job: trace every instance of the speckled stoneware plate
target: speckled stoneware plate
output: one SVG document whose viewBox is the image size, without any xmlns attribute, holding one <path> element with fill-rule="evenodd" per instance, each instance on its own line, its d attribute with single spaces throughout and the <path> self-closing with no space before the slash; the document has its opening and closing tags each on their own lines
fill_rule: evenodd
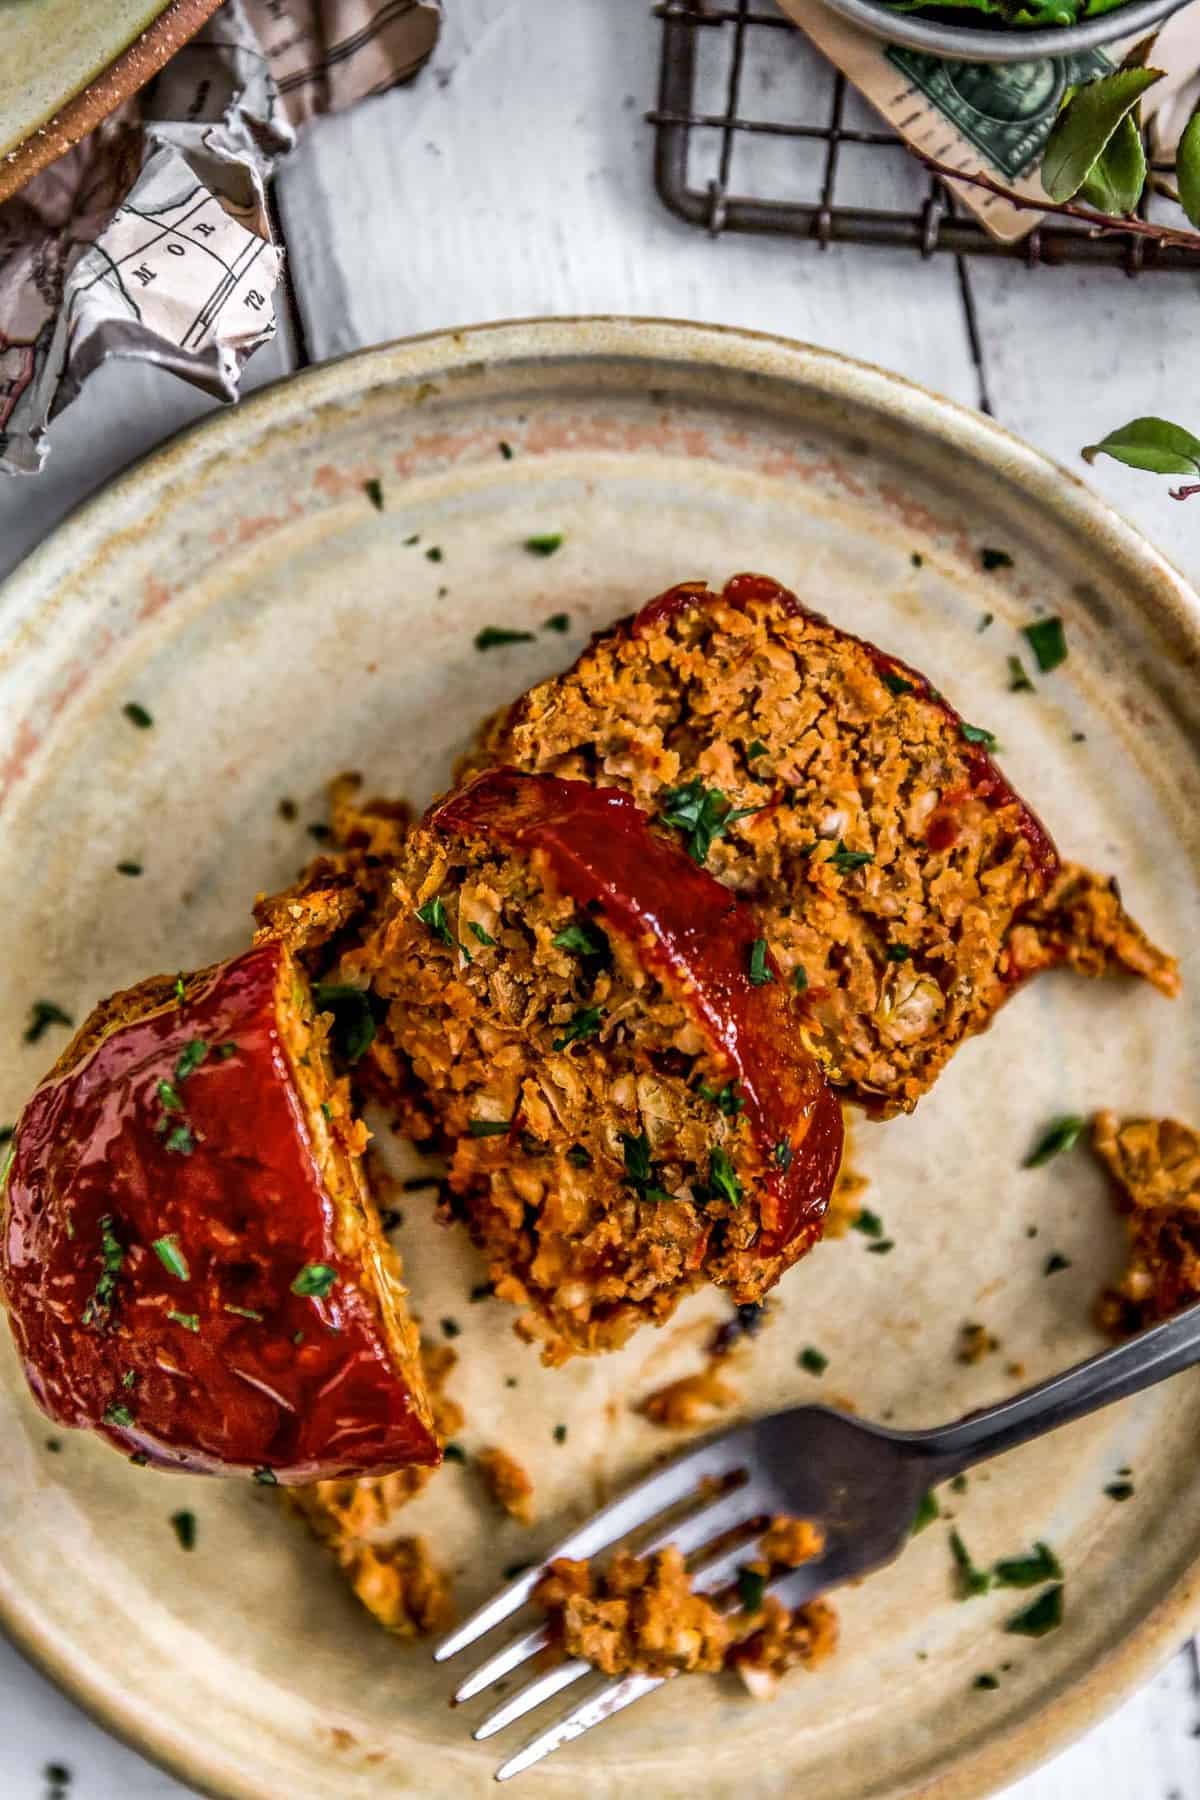
<svg viewBox="0 0 1200 1800">
<path fill-rule="evenodd" d="M 175 50 L 213 13 L 221 0 L 0 0 L 0 201 L 19 188 L 32 174 L 69 148 L 151 78 Z"/>
<path fill-rule="evenodd" d="M 109 488 L 53 537 L 0 592 L 0 1119 L 12 1116 L 63 1040 L 21 1041 L 32 1002 L 52 999 L 79 1018 L 98 997 L 151 971 L 205 963 L 242 945 L 254 890 L 284 883 L 308 855 L 328 775 L 354 765 L 377 787 L 423 801 L 439 787 L 480 716 L 571 656 L 588 634 L 675 580 L 759 568 L 926 671 L 970 717 L 999 733 L 1007 768 L 1072 854 L 1119 873 L 1129 905 L 1184 961 L 1186 996 L 1173 1005 L 1135 984 L 1043 979 L 963 1051 L 914 1119 L 856 1130 L 856 1152 L 895 1251 L 877 1257 L 858 1233 L 822 1246 L 781 1284 L 775 1321 L 734 1376 L 748 1407 L 846 1397 L 867 1415 L 918 1425 L 987 1402 L 1096 1348 L 1091 1303 L 1120 1258 L 1120 1236 L 1101 1177 L 1083 1150 L 1031 1172 L 1020 1159 L 1050 1115 L 1100 1106 L 1195 1115 L 1200 1076 L 1196 902 L 1200 839 L 1198 602 L 1159 556 L 1074 480 L 989 422 L 875 370 L 782 341 L 670 323 L 596 320 L 500 325 L 375 350 L 289 381 L 190 433 Z M 954 1601 L 946 1520 L 923 1532 L 897 1566 L 839 1597 L 844 1642 L 835 1660 L 762 1707 L 708 1678 L 676 1682 L 525 1777 L 528 1792 L 557 1800 L 626 1796 L 955 1797 L 982 1795 L 1076 1734 L 1175 1647 L 1200 1603 L 1200 1377 L 1182 1379 L 992 1466 L 950 1502 L 963 1538 L 982 1563 L 1047 1540 L 1066 1567 L 1066 1623 L 1036 1643 L 1001 1631 L 1026 1595 Z M 476 1747 L 425 1647 L 400 1647 L 376 1628 L 268 1491 L 143 1473 L 82 1436 L 53 1453 L 4 1340 L 0 1364 L 0 1610 L 18 1642 L 109 1725 L 197 1785 L 223 1795 L 338 1800 L 485 1795 L 506 1739 Z M 543 1522 L 531 1533 L 492 1517 L 469 1467 L 449 1466 L 406 1517 L 456 1569 L 464 1608 L 672 1443 L 630 1409 L 651 1388 L 696 1366 L 722 1301 L 705 1294 L 618 1356 L 548 1372 L 513 1338 L 504 1306 L 467 1300 L 481 1268 L 466 1244 L 434 1227 L 414 1194 L 402 1238 L 416 1304 L 430 1323 L 456 1318 L 465 1448 L 504 1444 L 534 1472 Z M 1032 693 L 1008 692 L 1006 663 L 1021 624 L 1048 610 L 1064 616 L 1071 658 Z M 974 1367 L 954 1360 L 960 1325 L 984 1322 L 1002 1347 Z M 471 641 L 484 624 L 530 629 L 534 641 L 478 654 Z M 198 1515 L 198 1546 L 183 1554 L 167 1519 L 182 1504 Z M 523 551 L 526 537 L 559 530 L 566 542 L 548 561 Z M 1137 1494 L 1119 1506 L 1103 1490 L 1128 1465 Z M 821 1380 L 796 1365 L 810 1343 L 830 1358 Z M 981 547 L 1008 550 L 1012 569 L 983 570 Z M 122 712 L 133 700 L 154 715 L 141 731 Z M 977 1673 L 1003 1670 L 996 1692 L 973 1690 Z M 569 638 L 540 627 L 565 608 Z"/>
</svg>

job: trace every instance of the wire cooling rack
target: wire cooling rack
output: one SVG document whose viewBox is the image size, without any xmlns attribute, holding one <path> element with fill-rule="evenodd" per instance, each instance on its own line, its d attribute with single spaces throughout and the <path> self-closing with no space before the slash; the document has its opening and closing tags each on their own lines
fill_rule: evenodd
<svg viewBox="0 0 1200 1800">
<path fill-rule="evenodd" d="M 660 198 L 675 215 L 716 235 L 731 231 L 879 247 L 908 246 L 927 258 L 939 252 L 1020 259 L 1030 264 L 1106 264 L 1134 275 L 1145 269 L 1196 271 L 1200 254 L 1123 232 L 1097 236 L 1063 218 L 1048 219 L 1015 244 L 995 240 L 916 159 L 859 94 L 784 15 L 764 0 L 662 0 L 654 9 L 663 27 L 658 106 L 648 117 L 655 128 L 655 181 Z"/>
</svg>

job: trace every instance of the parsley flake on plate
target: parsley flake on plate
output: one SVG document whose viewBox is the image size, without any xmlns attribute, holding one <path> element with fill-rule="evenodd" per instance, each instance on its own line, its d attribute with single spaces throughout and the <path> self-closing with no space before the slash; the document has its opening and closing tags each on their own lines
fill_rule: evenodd
<svg viewBox="0 0 1200 1800">
<path fill-rule="evenodd" d="M 818 1377 L 823 1374 L 828 1365 L 829 1359 L 826 1355 L 814 1346 L 805 1347 L 799 1354 L 797 1359 L 798 1365 L 811 1375 Z"/>
<path fill-rule="evenodd" d="M 984 546 L 980 551 L 980 561 L 984 570 L 990 572 L 1000 569 L 1014 567 L 1013 558 L 1010 553 L 1002 549 Z"/>
<path fill-rule="evenodd" d="M 915 1536 L 924 1530 L 940 1516 L 940 1506 L 933 1489 L 929 1489 L 922 1495 L 910 1529 L 910 1536 Z"/>
<path fill-rule="evenodd" d="M 1046 1130 L 1033 1149 L 1025 1158 L 1022 1167 L 1033 1168 L 1042 1166 L 1058 1155 L 1073 1148 L 1085 1128 L 1086 1122 L 1082 1117 L 1074 1115 L 1064 1115 L 1055 1120 Z"/>
<path fill-rule="evenodd" d="M 1062 619 L 1056 615 L 1022 626 L 1022 633 L 1028 642 L 1041 672 L 1050 673 L 1067 659 L 1068 651 Z"/>
<path fill-rule="evenodd" d="M 524 548 L 528 553 L 545 558 L 554 555 L 562 546 L 565 540 L 563 533 L 544 533 L 531 536 L 524 540 Z"/>
<path fill-rule="evenodd" d="M 384 509 L 384 498 L 382 484 L 378 477 L 372 477 L 363 482 L 363 489 L 373 508 L 381 513 Z"/>
<path fill-rule="evenodd" d="M 998 740 L 995 735 L 988 729 L 976 726 L 963 721 L 960 725 L 960 734 L 965 741 L 973 745 L 981 746 L 989 752 L 996 749 Z"/>
<path fill-rule="evenodd" d="M 957 1529 L 952 1529 L 949 1536 L 950 1547 L 956 1565 L 957 1597 L 963 1600 L 985 1594 L 990 1590 L 992 1578 L 989 1572 L 976 1566 Z"/>
<path fill-rule="evenodd" d="M 477 651 L 486 651 L 493 648 L 523 642 L 533 641 L 535 635 L 528 631 L 489 626 L 481 629 L 475 636 L 474 646 Z"/>
<path fill-rule="evenodd" d="M 189 1552 L 194 1549 L 197 1536 L 196 1519 L 194 1513 L 185 1508 L 170 1515 L 169 1522 L 175 1532 L 180 1548 Z"/>
<path fill-rule="evenodd" d="M 137 728 L 143 730 L 151 728 L 154 722 L 153 718 L 149 711 L 138 702 L 131 701 L 125 704 L 122 710 L 126 718 Z"/>
<path fill-rule="evenodd" d="M 1048 1588 L 1029 1606 L 1005 1621 L 1003 1628 L 1006 1632 L 1031 1637 L 1042 1637 L 1062 1624 L 1064 1586 L 1060 1583 Z"/>
<path fill-rule="evenodd" d="M 54 1002 L 43 1000 L 36 1000 L 30 1007 L 30 1019 L 23 1035 L 25 1043 L 37 1043 L 51 1024 L 59 1024 L 69 1027 L 73 1025 L 73 1019 L 68 1013 Z"/>
<path fill-rule="evenodd" d="M 994 1565 L 993 1578 L 996 1585 L 1019 1588 L 1030 1588 L 1052 1580 L 1061 1580 L 1063 1572 L 1055 1553 L 1046 1543 L 1038 1541 L 1031 1553 L 1022 1557 L 1002 1559 Z"/>
</svg>

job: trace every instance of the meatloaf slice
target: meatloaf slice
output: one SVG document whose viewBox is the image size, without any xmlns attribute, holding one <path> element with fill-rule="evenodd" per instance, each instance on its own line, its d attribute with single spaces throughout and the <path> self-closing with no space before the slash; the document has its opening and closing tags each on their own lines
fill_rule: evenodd
<svg viewBox="0 0 1200 1800">
<path fill-rule="evenodd" d="M 545 1360 L 618 1346 L 642 1321 L 663 1322 L 684 1293 L 708 1281 L 729 1288 L 740 1303 L 758 1299 L 817 1237 L 842 1148 L 841 1112 L 808 1046 L 805 1021 L 750 912 L 649 824 L 627 795 L 499 769 L 438 806 L 409 837 L 396 870 L 391 901 L 361 949 L 343 954 L 337 980 L 367 984 L 388 1004 L 378 1034 L 422 1083 L 452 1153 L 449 1180 L 458 1207 L 488 1258 L 498 1294 L 528 1308 L 519 1330 L 543 1342 Z"/>
<path fill-rule="evenodd" d="M 441 1460 L 397 1263 L 384 1238 L 360 1168 L 366 1134 L 325 1054 L 329 1016 L 315 1008 L 306 978 L 282 943 L 269 941 L 237 958 L 185 978 L 158 977 L 108 999 L 92 1014 L 28 1104 L 12 1141 L 0 1269 L 12 1329 L 34 1394 L 48 1414 L 62 1425 L 90 1427 L 137 1459 L 197 1472 L 254 1474 L 264 1483 L 367 1474 Z"/>
<path fill-rule="evenodd" d="M 798 987 L 832 1081 L 871 1112 L 883 1116 L 911 1110 L 964 1037 L 985 1028 L 1022 976 L 1070 955 L 1070 907 L 1048 919 L 1046 939 L 1028 933 L 1020 961 L 1011 952 L 1012 927 L 1054 886 L 1059 868 L 1054 844 L 988 755 L 989 734 L 966 723 L 920 673 L 803 607 L 793 594 L 763 576 L 739 575 L 718 594 L 699 582 L 676 587 L 594 640 L 567 674 L 540 683 L 491 723 L 464 772 L 495 763 L 615 786 L 676 830 L 694 859 L 759 908 L 764 930 L 787 978 Z M 1092 964 L 1110 965 L 1134 938 L 1113 928 L 1093 942 Z M 1173 978 L 1171 960 L 1158 957 L 1167 988 Z"/>
</svg>

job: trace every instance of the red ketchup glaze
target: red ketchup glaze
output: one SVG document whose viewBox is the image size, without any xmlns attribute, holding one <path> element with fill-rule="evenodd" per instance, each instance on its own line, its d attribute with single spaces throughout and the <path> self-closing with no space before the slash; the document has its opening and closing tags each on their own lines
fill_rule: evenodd
<svg viewBox="0 0 1200 1800">
<path fill-rule="evenodd" d="M 17 1124 L 0 1249 L 0 1270 L 12 1328 L 32 1391 L 45 1411 L 61 1425 L 96 1428 L 115 1445 L 160 1466 L 212 1473 L 269 1469 L 280 1482 L 383 1471 L 410 1462 L 437 1463 L 439 1449 L 388 1354 L 375 1313 L 336 1248 L 333 1203 L 325 1190 L 280 1035 L 276 1012 L 290 1000 L 291 971 L 281 946 L 268 943 L 222 965 L 195 992 L 110 1031 L 79 1065 L 39 1087 Z M 340 1277 L 325 1298 L 295 1295 L 290 1285 L 308 1264 L 329 1264 Z M 186 1045 L 198 1040 L 209 1046 L 205 1058 L 181 1080 L 176 1068 Z M 184 1124 L 195 1143 L 189 1154 L 166 1149 L 169 1133 Z M 182 1261 L 173 1274 L 152 1246 L 168 1236 Z M 120 1261 L 109 1288 L 103 1286 L 106 1219 L 110 1258 Z M 165 1109 L 158 1084 L 170 1082 L 182 1107 Z"/>
<path fill-rule="evenodd" d="M 756 986 L 748 979 L 749 956 L 760 930 L 753 914 L 715 879 L 652 829 L 634 801 L 619 791 L 503 768 L 486 772 L 431 813 L 428 828 L 449 835 L 483 835 L 516 849 L 544 854 L 561 890 L 582 905 L 597 903 L 608 923 L 633 944 L 642 963 L 667 977 L 722 1052 L 745 1100 L 745 1115 L 769 1171 L 761 1201 L 763 1229 L 758 1248 L 766 1256 L 816 1241 L 842 1154 L 842 1110 L 801 1037 L 802 1019 L 772 961 L 773 981 Z M 792 1152 L 787 1169 L 776 1166 L 773 1152 L 782 1141 Z"/>
<path fill-rule="evenodd" d="M 969 788 L 956 790 L 954 801 L 946 794 L 927 828 L 926 841 L 935 852 L 951 848 L 960 831 L 952 815 L 952 807 L 970 798 L 983 801 L 990 810 L 1015 809 L 1014 827 L 1029 843 L 1033 866 L 1045 890 L 1058 872 L 1059 854 L 1046 828 L 1009 783 L 983 746 L 962 740 L 962 753 L 968 769 Z M 691 608 L 709 605 L 718 598 L 743 610 L 756 603 L 774 604 L 795 616 L 804 616 L 829 627 L 824 616 L 802 605 L 795 595 L 771 578 L 747 573 L 733 577 L 718 596 L 702 582 L 683 583 L 652 600 L 624 626 L 634 636 Z M 936 706 L 961 731 L 965 721 L 920 672 L 855 634 L 830 626 L 838 635 L 863 647 L 880 675 L 895 674 L 911 684 L 921 699 Z"/>
</svg>

